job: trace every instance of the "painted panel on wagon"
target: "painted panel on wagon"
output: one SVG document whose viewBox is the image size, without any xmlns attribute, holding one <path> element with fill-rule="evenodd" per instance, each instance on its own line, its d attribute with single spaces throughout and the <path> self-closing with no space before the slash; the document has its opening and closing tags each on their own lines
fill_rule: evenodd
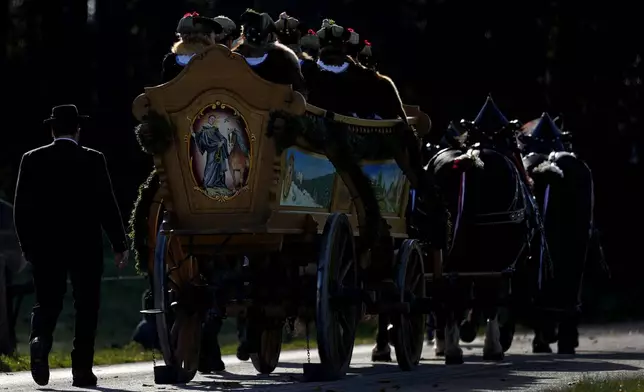
<svg viewBox="0 0 644 392">
<path fill-rule="evenodd" d="M 223 202 L 230 200 L 248 188 L 248 180 L 251 167 L 251 144 L 254 140 L 253 135 L 249 133 L 247 123 L 237 110 L 220 102 L 202 108 L 192 121 L 191 128 L 191 136 L 189 140 L 189 153 L 192 171 L 197 190 L 210 198 Z"/>
<path fill-rule="evenodd" d="M 281 206 L 303 207 L 308 208 L 328 210 L 331 205 L 335 173 L 335 168 L 325 156 L 301 150 L 297 148 L 290 148 L 286 150 L 282 167 L 282 185 L 280 201 Z"/>
</svg>

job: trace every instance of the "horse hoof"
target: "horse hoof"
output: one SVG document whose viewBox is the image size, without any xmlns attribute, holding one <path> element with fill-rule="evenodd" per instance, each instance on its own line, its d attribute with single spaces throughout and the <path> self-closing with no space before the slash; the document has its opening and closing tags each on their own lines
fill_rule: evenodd
<svg viewBox="0 0 644 392">
<path fill-rule="evenodd" d="M 575 355 L 576 353 L 576 351 L 574 347 L 563 346 L 559 346 L 558 348 L 558 352 L 556 352 L 560 355 Z"/>
<path fill-rule="evenodd" d="M 504 353 L 502 352 L 498 353 L 484 353 L 483 356 L 483 360 L 488 361 L 502 361 L 504 358 Z"/>
<path fill-rule="evenodd" d="M 463 356 L 461 355 L 459 356 L 445 356 L 445 365 L 461 365 L 464 363 Z"/>
<path fill-rule="evenodd" d="M 374 348 L 372 351 L 372 362 L 391 362 L 392 360 L 391 354 L 391 350 L 389 346 L 388 346 L 384 349 L 378 349 L 378 347 Z"/>
<path fill-rule="evenodd" d="M 533 347 L 532 352 L 535 354 L 551 354 L 552 350 L 548 344 L 533 344 Z"/>
</svg>

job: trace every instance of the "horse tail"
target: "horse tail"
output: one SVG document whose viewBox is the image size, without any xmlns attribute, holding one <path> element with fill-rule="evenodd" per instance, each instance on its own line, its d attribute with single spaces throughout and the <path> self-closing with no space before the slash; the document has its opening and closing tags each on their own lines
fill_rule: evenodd
<svg viewBox="0 0 644 392">
<path fill-rule="evenodd" d="M 557 165 L 555 161 L 548 159 L 540 164 L 531 171 L 531 177 L 534 182 L 538 184 L 550 185 L 556 183 L 564 178 L 564 173 L 562 169 Z"/>
</svg>

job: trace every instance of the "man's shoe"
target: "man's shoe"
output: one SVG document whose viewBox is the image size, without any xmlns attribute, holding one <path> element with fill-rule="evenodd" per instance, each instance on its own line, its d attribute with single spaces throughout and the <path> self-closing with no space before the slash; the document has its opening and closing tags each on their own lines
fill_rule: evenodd
<svg viewBox="0 0 644 392">
<path fill-rule="evenodd" d="M 72 386 L 77 387 L 93 387 L 97 386 L 97 378 L 94 374 L 91 369 L 86 370 L 72 370 L 73 378 Z"/>
<path fill-rule="evenodd" d="M 33 379 L 39 386 L 47 386 L 50 376 L 50 372 L 48 360 L 48 354 L 44 343 L 38 338 L 34 338 L 30 343 L 31 374 Z"/>
</svg>

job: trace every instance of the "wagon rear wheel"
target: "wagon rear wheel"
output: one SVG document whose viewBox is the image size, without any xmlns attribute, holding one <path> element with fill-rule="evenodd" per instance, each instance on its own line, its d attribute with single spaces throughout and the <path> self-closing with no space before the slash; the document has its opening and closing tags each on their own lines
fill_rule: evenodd
<svg viewBox="0 0 644 392">
<path fill-rule="evenodd" d="M 201 295 L 201 287 L 198 283 L 199 275 L 197 261 L 192 257 L 183 255 L 180 239 L 159 233 L 157 237 L 154 264 L 154 293 L 155 307 L 161 311 L 156 317 L 156 323 L 161 349 L 166 366 L 161 377 L 164 380 L 156 383 L 185 383 L 191 381 L 195 376 L 197 371 L 201 341 L 201 326 L 203 319 L 203 312 L 198 308 L 199 300 L 206 297 Z"/>
<path fill-rule="evenodd" d="M 349 368 L 354 346 L 356 329 L 362 308 L 351 296 L 358 290 L 357 262 L 355 252 L 353 231 L 346 215 L 339 213 L 335 213 L 329 216 L 324 229 L 318 264 L 317 285 L 316 322 L 318 350 L 322 367 L 328 377 L 337 378 L 344 376 Z"/>
<path fill-rule="evenodd" d="M 392 318 L 394 329 L 394 345 L 398 364 L 401 369 L 407 371 L 411 370 L 420 362 L 423 347 L 426 323 L 426 314 L 414 312 L 412 308 L 412 313 L 397 315 Z M 426 288 L 422 253 L 417 240 L 405 240 L 398 252 L 396 268 L 396 278 L 400 294 L 399 301 L 412 303 L 415 298 L 424 298 L 426 294 Z"/>
<path fill-rule="evenodd" d="M 250 358 L 256 370 L 261 374 L 269 374 L 273 372 L 278 365 L 281 352 L 283 333 L 283 322 L 273 321 L 264 322 L 253 328 L 258 328 L 257 332 L 257 336 L 253 338 L 257 345 L 257 353 L 250 354 Z"/>
</svg>

